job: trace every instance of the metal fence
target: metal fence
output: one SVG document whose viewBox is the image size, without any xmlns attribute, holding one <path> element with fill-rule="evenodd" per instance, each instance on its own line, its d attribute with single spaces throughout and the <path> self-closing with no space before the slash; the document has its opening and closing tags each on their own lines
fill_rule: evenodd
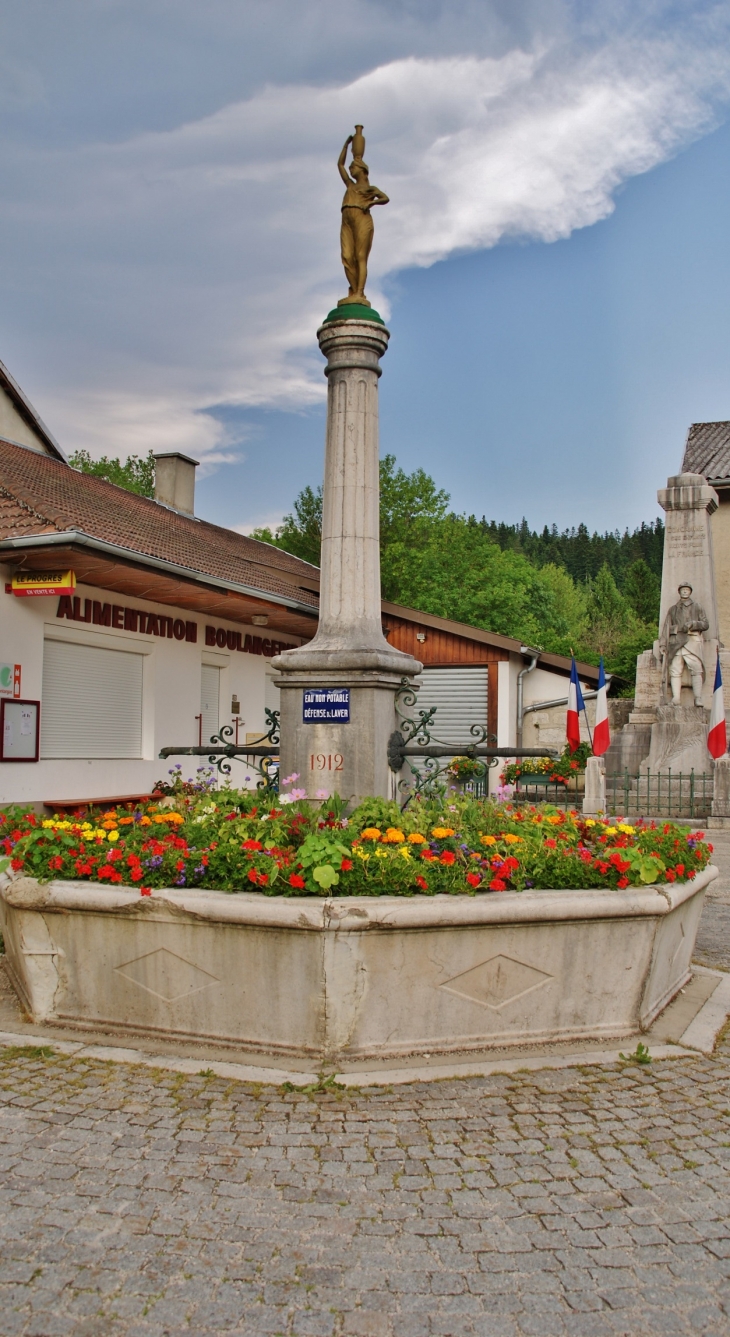
<svg viewBox="0 0 730 1337">
<path fill-rule="evenodd" d="M 679 817 L 703 819 L 710 815 L 713 796 L 713 775 L 705 773 L 698 774 L 675 772 L 657 773 L 647 772 L 632 776 L 628 771 L 606 776 L 606 801 L 608 813 L 672 818 Z"/>
<path fill-rule="evenodd" d="M 703 820 L 710 815 L 713 796 L 713 776 L 709 774 L 682 773 L 678 772 L 633 774 L 627 770 L 606 776 L 606 810 L 609 815 L 696 819 Z M 543 782 L 523 775 L 509 801 L 521 804 L 547 803 L 567 809 L 582 809 L 584 789 Z M 462 785 L 462 790 L 476 798 L 487 797 L 487 780 L 473 780 Z"/>
</svg>

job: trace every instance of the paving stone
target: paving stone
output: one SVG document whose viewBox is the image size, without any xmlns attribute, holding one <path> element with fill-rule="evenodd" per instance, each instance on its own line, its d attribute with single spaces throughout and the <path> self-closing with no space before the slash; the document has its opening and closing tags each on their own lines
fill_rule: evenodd
<svg viewBox="0 0 730 1337">
<path fill-rule="evenodd" d="M 307 1097 L 270 1088 L 65 1057 L 0 1057 L 0 1334 L 8 1337 L 171 1337 L 179 1332 L 200 1337 L 506 1337 L 632 1337 L 690 1332 L 719 1337 L 730 1329 L 730 1156 L 727 1115 L 730 1074 L 730 1040 L 724 1039 L 714 1055 L 655 1062 L 649 1070 L 614 1066 L 504 1075 Z M 730 939 L 722 961 L 730 969 Z"/>
</svg>

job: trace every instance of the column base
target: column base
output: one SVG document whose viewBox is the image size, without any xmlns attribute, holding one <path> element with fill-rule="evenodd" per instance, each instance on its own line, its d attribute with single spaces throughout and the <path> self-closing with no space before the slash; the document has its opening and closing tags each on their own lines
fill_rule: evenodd
<svg viewBox="0 0 730 1337">
<path fill-rule="evenodd" d="M 396 726 L 394 699 L 404 677 L 412 679 L 422 668 L 418 661 L 397 651 L 344 652 L 310 651 L 306 646 L 295 652 L 287 652 L 272 661 L 280 674 L 278 682 L 281 692 L 281 776 L 298 775 L 294 787 L 305 790 L 308 799 L 317 802 L 336 793 L 352 807 L 367 797 L 395 798 L 397 778 L 389 769 L 387 755 L 388 741 Z M 304 692 L 313 689 L 347 689 L 349 720 L 305 721 Z"/>
</svg>

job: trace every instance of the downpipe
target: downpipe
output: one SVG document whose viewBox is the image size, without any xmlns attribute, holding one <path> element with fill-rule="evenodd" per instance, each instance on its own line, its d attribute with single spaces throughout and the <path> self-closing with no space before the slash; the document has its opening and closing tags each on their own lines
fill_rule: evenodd
<svg viewBox="0 0 730 1337">
<path fill-rule="evenodd" d="M 540 651 L 523 645 L 520 649 L 522 654 L 530 656 L 530 663 L 524 667 L 518 674 L 517 681 L 517 710 L 516 733 L 516 745 L 519 750 L 522 746 L 524 709 L 524 678 L 535 669 L 539 658 Z"/>
</svg>

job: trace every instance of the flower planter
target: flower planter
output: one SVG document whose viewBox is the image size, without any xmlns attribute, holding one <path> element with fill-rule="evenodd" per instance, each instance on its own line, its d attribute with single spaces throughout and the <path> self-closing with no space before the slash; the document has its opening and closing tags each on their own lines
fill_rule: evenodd
<svg viewBox="0 0 730 1337">
<path fill-rule="evenodd" d="M 545 1041 L 621 1037 L 649 1024 L 687 980 L 705 888 L 718 872 L 709 866 L 690 882 L 613 891 L 548 891 L 465 896 L 294 899 L 169 889 L 141 899 L 138 889 L 20 878 L 0 888 L 0 912 L 10 974 L 24 1006 L 36 1022 L 105 1026 L 126 1034 L 203 1039 L 240 1050 L 316 1058 L 322 1061 L 456 1052 Z"/>
</svg>

